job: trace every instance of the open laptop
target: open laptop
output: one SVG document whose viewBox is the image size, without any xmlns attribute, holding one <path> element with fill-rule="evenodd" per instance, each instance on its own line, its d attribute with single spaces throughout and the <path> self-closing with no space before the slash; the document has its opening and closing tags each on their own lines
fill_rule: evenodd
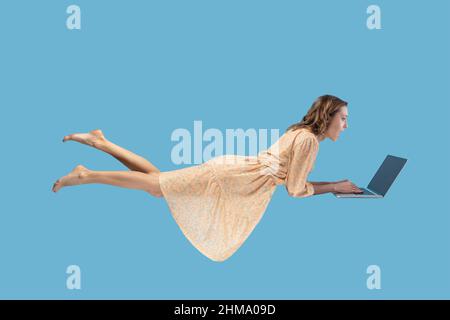
<svg viewBox="0 0 450 320">
<path fill-rule="evenodd" d="M 400 172 L 407 161 L 407 159 L 402 158 L 390 155 L 388 155 L 385 159 L 380 167 L 366 188 L 357 187 L 363 191 L 363 193 L 334 193 L 335 196 L 339 198 L 383 198 L 386 194 L 389 189 Z"/>
</svg>

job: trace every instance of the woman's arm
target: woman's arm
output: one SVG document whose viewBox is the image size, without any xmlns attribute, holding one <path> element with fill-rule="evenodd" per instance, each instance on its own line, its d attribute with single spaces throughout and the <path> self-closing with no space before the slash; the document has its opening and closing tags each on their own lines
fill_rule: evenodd
<svg viewBox="0 0 450 320">
<path fill-rule="evenodd" d="M 355 185 L 355 184 L 348 180 L 340 180 L 342 181 L 332 182 L 309 182 L 313 185 L 314 191 L 314 195 L 318 194 L 329 193 L 362 193 L 364 192 Z"/>
<path fill-rule="evenodd" d="M 314 189 L 314 195 L 327 193 L 331 193 L 336 191 L 335 188 L 335 183 L 329 182 L 309 182 L 313 185 Z"/>
</svg>

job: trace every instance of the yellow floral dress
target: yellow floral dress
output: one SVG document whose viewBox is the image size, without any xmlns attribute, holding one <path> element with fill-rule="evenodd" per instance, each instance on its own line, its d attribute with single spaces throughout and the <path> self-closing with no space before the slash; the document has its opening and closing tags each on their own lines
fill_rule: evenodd
<svg viewBox="0 0 450 320">
<path fill-rule="evenodd" d="M 313 168 L 319 147 L 319 142 L 316 136 L 306 128 L 285 132 L 271 147 L 255 156 L 227 155 L 219 156 L 199 165 L 171 171 L 161 172 L 159 180 L 162 192 L 174 219 L 187 239 L 204 255 L 214 261 L 224 261 L 233 255 L 245 241 L 261 219 L 269 203 L 277 185 L 284 184 L 289 195 L 295 197 L 306 197 L 314 194 L 313 185 L 307 181 L 307 176 Z"/>
</svg>

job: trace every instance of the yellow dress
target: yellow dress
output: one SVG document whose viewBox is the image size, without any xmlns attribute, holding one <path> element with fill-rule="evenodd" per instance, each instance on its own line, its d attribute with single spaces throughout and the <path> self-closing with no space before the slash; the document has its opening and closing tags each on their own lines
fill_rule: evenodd
<svg viewBox="0 0 450 320">
<path fill-rule="evenodd" d="M 227 155 L 219 156 L 199 165 L 171 171 L 161 172 L 159 179 L 161 190 L 174 219 L 187 239 L 204 255 L 214 261 L 224 261 L 233 255 L 246 240 L 261 219 L 277 185 L 284 184 L 290 196 L 297 197 L 306 197 L 314 194 L 313 185 L 307 181 L 307 176 L 313 168 L 319 146 L 319 142 L 316 136 L 307 129 L 303 128 L 284 133 L 271 147 L 255 156 Z"/>
</svg>

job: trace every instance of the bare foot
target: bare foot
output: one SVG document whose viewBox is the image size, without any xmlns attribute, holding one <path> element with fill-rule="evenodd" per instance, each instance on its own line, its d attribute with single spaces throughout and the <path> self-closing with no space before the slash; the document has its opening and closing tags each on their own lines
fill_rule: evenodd
<svg viewBox="0 0 450 320">
<path fill-rule="evenodd" d="M 52 188 L 53 193 L 54 192 L 58 192 L 61 188 L 68 186 L 72 186 L 81 184 L 81 180 L 86 177 L 86 175 L 91 171 L 85 167 L 81 165 L 78 165 L 67 175 L 57 180 L 54 184 Z"/>
<path fill-rule="evenodd" d="M 63 138 L 63 142 L 69 141 L 70 140 L 79 142 L 93 147 L 97 147 L 101 145 L 102 143 L 106 142 L 106 140 L 101 130 L 97 129 L 98 130 L 93 130 L 88 133 L 77 133 L 68 135 Z"/>
</svg>

